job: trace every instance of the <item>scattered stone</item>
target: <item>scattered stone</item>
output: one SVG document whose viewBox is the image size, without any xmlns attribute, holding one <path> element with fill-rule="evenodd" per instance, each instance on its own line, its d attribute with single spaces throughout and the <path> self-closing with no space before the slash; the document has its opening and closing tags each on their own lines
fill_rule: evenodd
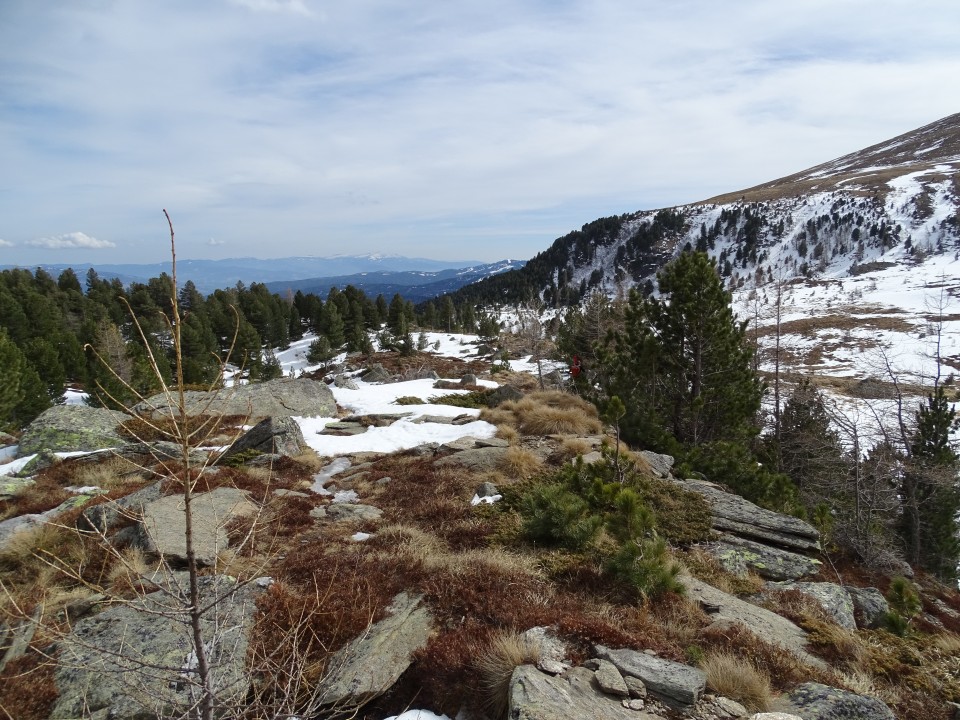
<svg viewBox="0 0 960 720">
<path fill-rule="evenodd" d="M 460 426 L 468 424 L 476 421 L 478 419 L 474 416 L 469 414 L 465 414 L 455 417 L 450 423 L 455 426 Z"/>
<path fill-rule="evenodd" d="M 854 612 L 858 627 L 873 629 L 879 627 L 883 618 L 889 611 L 889 604 L 879 589 L 872 587 L 864 588 L 846 587 L 854 606 Z"/>
<path fill-rule="evenodd" d="M 507 401 L 518 401 L 524 397 L 523 392 L 516 388 L 510 385 L 501 385 L 487 394 L 485 401 L 489 407 L 495 407 Z"/>
<path fill-rule="evenodd" d="M 311 496 L 307 493 L 286 489 L 281 488 L 273 490 L 273 494 L 277 497 L 294 498 L 307 498 Z"/>
<path fill-rule="evenodd" d="M 822 582 L 798 582 L 794 583 L 772 583 L 771 586 L 779 589 L 796 590 L 815 600 L 838 625 L 849 630 L 856 630 L 856 623 L 854 617 L 854 606 L 850 595 L 845 588 L 834 583 Z"/>
<path fill-rule="evenodd" d="M 495 484 L 491 482 L 482 482 L 475 492 L 476 496 L 480 498 L 490 497 L 500 494 Z"/>
<path fill-rule="evenodd" d="M 729 698 L 719 696 L 713 699 L 712 704 L 721 714 L 721 717 L 734 718 L 738 718 L 745 717 L 748 713 L 745 707 L 741 704 Z"/>
<path fill-rule="evenodd" d="M 665 478 L 669 477 L 675 461 L 673 457 L 669 455 L 656 453 L 649 451 L 641 451 L 639 454 L 644 458 L 652 471 L 660 478 Z"/>
<path fill-rule="evenodd" d="M 473 386 L 477 384 L 477 376 L 471 373 L 466 373 L 461 377 L 460 382 L 461 385 L 469 385 Z"/>
<path fill-rule="evenodd" d="M 475 472 L 484 472 L 496 470 L 502 462 L 507 450 L 506 448 L 494 447 L 487 447 L 461 451 L 437 460 L 435 464 L 439 466 L 461 466 Z"/>
<path fill-rule="evenodd" d="M 380 478 L 374 482 L 374 485 L 381 487 L 385 486 L 392 482 L 392 478 L 388 476 Z"/>
<path fill-rule="evenodd" d="M 371 366 L 364 372 L 360 376 L 363 381 L 369 383 L 381 383 L 388 382 L 391 378 L 391 374 L 384 368 L 382 364 L 378 363 Z"/>
<path fill-rule="evenodd" d="M 207 415 L 242 416 L 254 420 L 270 417 L 302 416 L 307 417 L 335 417 L 337 412 L 335 400 L 329 388 L 323 382 L 302 378 L 283 378 L 260 383 L 253 383 L 210 392 L 190 391 L 185 392 L 187 416 Z M 170 416 L 171 411 L 170 398 L 159 393 L 136 405 L 135 412 L 157 418 Z"/>
<path fill-rule="evenodd" d="M 359 386 L 349 376 L 342 374 L 338 374 L 334 376 L 333 383 L 335 387 L 352 390 L 358 390 Z"/>
<path fill-rule="evenodd" d="M 615 665 L 609 661 L 600 659 L 595 673 L 594 678 L 599 688 L 604 692 L 615 696 L 624 698 L 629 697 L 630 693 L 622 675 Z"/>
<path fill-rule="evenodd" d="M 625 708 L 636 711 L 640 711 L 644 709 L 646 702 L 642 699 L 635 698 L 633 699 L 626 699 L 622 700 L 622 704 Z"/>
<path fill-rule="evenodd" d="M 440 451 L 459 452 L 473 449 L 477 447 L 476 439 L 471 436 L 465 436 L 444 443 L 440 445 Z"/>
<path fill-rule="evenodd" d="M 669 704 L 687 706 L 695 704 L 705 689 L 706 675 L 699 669 L 655 657 L 629 649 L 612 649 L 597 645 L 595 649 L 598 658 L 612 662 L 622 674 L 632 676 L 642 680 L 648 691 L 656 694 Z"/>
<path fill-rule="evenodd" d="M 575 463 L 579 460 L 586 465 L 590 465 L 602 461 L 603 457 L 602 453 L 598 451 L 592 451 L 584 455 L 572 459 L 570 463 Z"/>
<path fill-rule="evenodd" d="M 729 534 L 723 534 L 720 540 L 699 546 L 719 561 L 727 571 L 744 577 L 750 569 L 766 579 L 779 581 L 786 580 L 794 580 L 817 573 L 822 564 L 819 560 L 797 553 L 752 541 Z"/>
<path fill-rule="evenodd" d="M 82 405 L 57 405 L 44 411 L 25 429 L 20 440 L 17 456 L 23 457 L 45 450 L 56 452 L 90 451 L 124 445 L 126 441 L 118 432 L 119 425 L 132 417 L 124 413 Z"/>
<path fill-rule="evenodd" d="M 288 457 L 296 457 L 304 451 L 306 444 L 299 426 L 291 417 L 271 417 L 263 420 L 236 440 L 224 453 L 219 460 L 223 461 L 245 452 L 254 451 Z"/>
<path fill-rule="evenodd" d="M 335 421 L 326 424 L 320 434 L 324 435 L 341 436 L 347 436 L 363 434 L 367 432 L 368 427 L 359 423 L 342 421 Z"/>
<path fill-rule="evenodd" d="M 543 672 L 553 676 L 560 675 L 570 668 L 565 663 L 549 659 L 542 659 L 537 662 L 537 668 Z"/>
<path fill-rule="evenodd" d="M 230 487 L 223 487 L 192 496 L 191 505 L 193 524 L 193 545 L 197 562 L 203 566 L 213 566 L 219 553 L 229 545 L 226 526 L 234 518 L 252 515 L 257 512 L 257 506 L 248 499 L 246 492 Z M 185 563 L 188 557 L 185 538 L 186 522 L 182 495 L 171 495 L 151 502 L 144 507 L 141 529 L 141 543 L 144 550 L 160 556 L 169 563 Z"/>
<path fill-rule="evenodd" d="M 190 606 L 182 584 L 178 600 L 173 600 L 165 593 L 158 592 L 114 606 L 74 624 L 73 631 L 60 642 L 55 679 L 59 695 L 50 717 L 54 720 L 107 717 L 113 720 L 138 720 L 149 717 L 179 717 L 187 713 L 197 690 L 191 681 L 191 639 L 189 625 L 178 615 L 168 611 L 169 605 Z M 201 621 L 201 629 L 211 666 L 213 684 L 218 690 L 218 700 L 228 706 L 240 707 L 249 690 L 249 675 L 246 665 L 248 639 L 256 611 L 255 598 L 262 591 L 254 585 L 238 586 L 233 579 L 220 576 L 200 578 L 201 599 L 221 598 Z"/>
<path fill-rule="evenodd" d="M 548 627 L 536 626 L 525 631 L 522 635 L 524 641 L 531 644 L 536 648 L 538 656 L 543 660 L 550 660 L 563 663 L 566 659 L 567 651 L 564 642 L 553 633 Z"/>
<path fill-rule="evenodd" d="M 789 713 L 777 712 L 765 712 L 753 714 L 747 720 L 805 720 L 797 715 Z"/>
<path fill-rule="evenodd" d="M 848 691 L 830 687 L 819 683 L 810 682 L 799 685 L 786 695 L 786 700 L 789 705 L 788 710 L 799 715 L 805 720 L 895 720 L 895 716 L 888 706 L 877 698 L 859 695 Z"/>
<path fill-rule="evenodd" d="M 382 515 L 382 510 L 373 506 L 362 504 L 333 504 L 326 507 L 325 517 L 335 522 L 344 521 L 377 521 L 381 519 Z M 312 517 L 314 511 L 310 511 Z"/>
<path fill-rule="evenodd" d="M 450 416 L 434 415 L 422 415 L 411 421 L 416 424 L 432 423 L 437 424 L 445 424 L 449 425 L 453 423 L 454 418 Z"/>
<path fill-rule="evenodd" d="M 323 683 L 321 698 L 325 705 L 339 707 L 359 705 L 379 696 L 390 688 L 410 665 L 415 652 L 425 647 L 433 630 L 432 614 L 421 603 L 423 597 L 400 592 L 393 600 L 386 617 L 333 655 L 328 665 L 332 670 Z"/>
<path fill-rule="evenodd" d="M 630 676 L 625 676 L 624 679 L 631 697 L 645 699 L 648 693 L 645 685 L 641 679 Z"/>
<path fill-rule="evenodd" d="M 560 676 L 553 676 L 542 673 L 531 665 L 522 665 L 515 669 L 511 677 L 508 716 L 511 720 L 595 720 L 600 717 L 606 720 L 644 720 L 644 716 L 622 706 L 619 700 L 597 690 L 593 683 L 594 673 L 584 668 L 573 668 Z"/>
</svg>

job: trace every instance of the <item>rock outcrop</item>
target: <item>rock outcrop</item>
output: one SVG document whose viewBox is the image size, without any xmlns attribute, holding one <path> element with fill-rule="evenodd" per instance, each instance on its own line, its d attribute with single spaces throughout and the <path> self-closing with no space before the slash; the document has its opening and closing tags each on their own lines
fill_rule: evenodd
<svg viewBox="0 0 960 720">
<path fill-rule="evenodd" d="M 295 457 L 303 452 L 306 444 L 299 426 L 291 417 L 270 417 L 263 420 L 236 440 L 221 456 L 220 461 L 229 459 L 244 452 L 255 451 L 259 453 L 279 455 L 290 457 Z"/>
<path fill-rule="evenodd" d="M 45 450 L 57 452 L 91 451 L 103 448 L 118 447 L 128 442 L 118 434 L 118 426 L 131 417 L 120 412 L 80 405 L 59 405 L 48 409 L 39 415 L 25 430 L 20 440 L 18 452 L 19 458 Z"/>
<path fill-rule="evenodd" d="M 717 558 L 727 571 L 741 576 L 751 569 L 765 579 L 778 581 L 793 580 L 814 574 L 819 570 L 821 562 L 805 555 L 724 533 L 719 540 L 700 546 L 707 552 Z"/>
<path fill-rule="evenodd" d="M 332 671 L 324 680 L 320 698 L 325 706 L 343 708 L 359 706 L 386 692 L 409 666 L 416 651 L 426 646 L 433 629 L 433 618 L 430 612 L 421 605 L 422 597 L 401 593 L 393 599 L 386 618 L 375 624 L 366 632 L 335 653 L 328 664 Z"/>
<path fill-rule="evenodd" d="M 597 645 L 596 652 L 598 658 L 609 661 L 624 675 L 640 679 L 648 690 L 656 695 L 669 705 L 682 707 L 696 704 L 705 689 L 707 676 L 699 669 L 667 660 L 630 649 L 612 649 Z"/>
<path fill-rule="evenodd" d="M 522 665 L 515 669 L 511 678 L 508 717 L 512 720 L 595 720 L 600 717 L 606 720 L 652 720 L 656 717 L 623 706 L 620 699 L 605 693 L 595 685 L 594 672 L 586 668 L 573 668 L 558 677 L 546 674 L 531 665 Z"/>
<path fill-rule="evenodd" d="M 854 612 L 858 627 L 872 629 L 880 626 L 883 618 L 890 610 L 888 602 L 879 589 L 872 587 L 863 588 L 851 587 L 846 588 L 852 600 L 854 607 Z"/>
<path fill-rule="evenodd" d="M 805 720 L 895 720 L 895 716 L 888 706 L 877 698 L 859 695 L 851 692 L 834 688 L 818 683 L 810 683 L 800 684 L 787 695 L 788 706 L 787 711 L 794 712 Z"/>
<path fill-rule="evenodd" d="M 846 588 L 834 583 L 822 582 L 797 582 L 795 583 L 776 583 L 771 586 L 780 589 L 791 589 L 800 592 L 816 601 L 831 618 L 840 626 L 849 630 L 856 630 L 856 624 L 854 614 L 854 604 Z"/>
<path fill-rule="evenodd" d="M 262 383 L 247 384 L 210 392 L 186 391 L 186 411 L 189 416 L 210 415 L 242 416 L 251 419 L 274 418 L 295 416 L 316 417 L 336 417 L 336 404 L 331 391 L 324 383 L 306 378 L 283 378 Z M 135 411 L 140 414 L 148 414 L 155 418 L 171 416 L 171 399 L 161 393 L 149 398 L 136 406 Z"/>
<path fill-rule="evenodd" d="M 256 514 L 258 507 L 248 499 L 246 492 L 231 487 L 221 487 L 205 493 L 194 495 L 191 501 L 193 524 L 193 544 L 198 564 L 205 566 L 213 565 L 219 552 L 227 548 L 228 540 L 226 525 L 234 518 Z M 147 552 L 161 556 L 169 563 L 175 564 L 187 562 L 186 533 L 186 520 L 183 495 L 172 495 L 147 503 L 143 510 L 141 545 Z"/>
<path fill-rule="evenodd" d="M 140 720 L 162 717 L 180 717 L 196 698 L 191 697 L 194 664 L 189 626 L 184 620 L 182 609 L 190 605 L 186 595 L 177 603 L 165 592 L 156 592 L 76 622 L 71 633 L 58 643 L 59 653 L 55 677 L 59 697 L 50 716 L 52 720 L 83 718 L 110 718 L 114 720 Z M 200 578 L 202 598 L 207 602 L 220 598 L 201 623 L 219 704 L 239 706 L 249 690 L 249 677 L 245 665 L 249 635 L 255 612 L 256 587 L 240 587 L 230 578 L 213 576 Z M 180 604 L 181 614 L 171 611 L 171 604 Z M 177 592 L 172 583 L 168 589 Z"/>
<path fill-rule="evenodd" d="M 765 544 L 770 544 L 800 552 L 820 550 L 819 533 L 813 526 L 799 519 L 764 509 L 737 495 L 725 492 L 711 483 L 697 480 L 678 481 L 681 486 L 703 496 L 711 504 L 714 529 Z"/>
<path fill-rule="evenodd" d="M 741 625 L 766 641 L 793 653 L 804 662 L 819 669 L 828 669 L 823 661 L 806 651 L 806 632 L 786 618 L 733 596 L 697 579 L 685 575 L 680 577 L 690 599 L 716 609 L 711 614 L 715 624 L 733 623 Z"/>
</svg>

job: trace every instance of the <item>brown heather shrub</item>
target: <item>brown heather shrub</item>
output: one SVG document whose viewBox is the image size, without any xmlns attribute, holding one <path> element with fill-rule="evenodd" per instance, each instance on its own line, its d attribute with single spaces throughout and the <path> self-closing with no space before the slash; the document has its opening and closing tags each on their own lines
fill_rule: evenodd
<svg viewBox="0 0 960 720">
<path fill-rule="evenodd" d="M 507 476 L 516 480 L 528 479 L 543 470 L 543 460 L 535 453 L 525 448 L 518 446 L 510 446 L 506 450 L 500 464 L 500 470 Z"/>
<path fill-rule="evenodd" d="M 752 662 L 740 656 L 727 651 L 709 652 L 700 665 L 707 677 L 707 685 L 718 694 L 735 700 L 745 706 L 749 712 L 765 712 L 771 708 L 772 694 L 769 676 Z"/>
<path fill-rule="evenodd" d="M 749 662 L 755 666 L 766 670 L 775 689 L 784 690 L 803 682 L 814 681 L 833 686 L 837 681 L 836 673 L 818 670 L 806 664 L 792 653 L 757 636 L 747 628 L 737 623 L 720 626 L 712 625 L 702 630 L 700 645 L 707 647 L 716 652 L 724 651 Z"/>
<path fill-rule="evenodd" d="M 58 696 L 54 678 L 55 662 L 37 653 L 29 652 L 21 657 L 8 663 L 0 677 L 0 714 L 12 720 L 45 720 L 49 717 Z"/>
<path fill-rule="evenodd" d="M 510 683 L 513 672 L 518 666 L 528 664 L 535 665 L 540 659 L 540 650 L 538 645 L 516 632 L 502 631 L 494 634 L 485 648 L 475 656 L 475 665 L 479 672 L 481 704 L 494 720 L 499 720 L 506 717 L 509 705 Z"/>
<path fill-rule="evenodd" d="M 845 629 L 832 622 L 826 622 L 813 618 L 807 618 L 803 624 L 804 629 L 808 630 L 808 643 L 817 655 L 822 657 L 835 667 L 843 666 L 856 668 L 863 659 L 866 652 L 866 646 L 856 632 Z"/>
</svg>

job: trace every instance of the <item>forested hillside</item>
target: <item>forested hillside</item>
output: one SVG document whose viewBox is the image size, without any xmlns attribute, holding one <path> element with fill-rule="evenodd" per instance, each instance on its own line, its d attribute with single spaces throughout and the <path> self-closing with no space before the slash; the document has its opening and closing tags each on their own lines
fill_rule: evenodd
<svg viewBox="0 0 960 720">
<path fill-rule="evenodd" d="M 21 428 L 52 404 L 62 402 L 67 384 L 90 392 L 90 403 L 117 408 L 131 400 L 135 392 L 146 396 L 156 389 L 156 379 L 149 368 L 147 355 L 132 318 L 136 318 L 166 378 L 170 377 L 172 358 L 171 334 L 167 318 L 171 317 L 171 278 L 167 274 L 125 287 L 119 280 L 103 280 L 91 269 L 82 282 L 70 268 L 55 278 L 41 269 L 0 271 L 0 391 L 0 428 Z M 241 368 L 249 380 L 267 380 L 282 373 L 273 353 L 310 330 L 319 336 L 313 349 L 317 358 L 325 358 L 342 349 L 357 351 L 371 349 L 369 332 L 383 333 L 381 345 L 412 346 L 414 328 L 476 331 L 481 320 L 491 333 L 490 319 L 479 318 L 470 305 L 457 307 L 448 299 L 438 307 L 428 302 L 419 313 L 397 293 L 389 302 L 381 295 L 373 299 L 350 285 L 343 291 L 332 289 L 326 298 L 300 292 L 283 297 L 270 293 L 261 282 L 202 295 L 189 280 L 179 292 L 185 382 L 203 386 L 218 380 L 221 360 Z M 118 378 L 108 371 L 97 355 L 116 371 Z"/>
</svg>

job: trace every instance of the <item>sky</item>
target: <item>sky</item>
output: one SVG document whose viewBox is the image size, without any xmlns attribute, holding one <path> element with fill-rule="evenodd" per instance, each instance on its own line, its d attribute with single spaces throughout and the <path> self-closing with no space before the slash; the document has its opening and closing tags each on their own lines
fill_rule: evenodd
<svg viewBox="0 0 960 720">
<path fill-rule="evenodd" d="M 687 203 L 772 180 L 876 143 L 960 110 L 960 4 L 953 0 L 735 0 L 482 0 L 387 2 L 380 0 L 0 0 L 0 264 L 160 262 L 170 257 L 165 207 L 175 223 L 178 258 L 278 257 L 381 253 L 449 260 L 528 259 L 563 235 L 599 217 Z"/>
</svg>

